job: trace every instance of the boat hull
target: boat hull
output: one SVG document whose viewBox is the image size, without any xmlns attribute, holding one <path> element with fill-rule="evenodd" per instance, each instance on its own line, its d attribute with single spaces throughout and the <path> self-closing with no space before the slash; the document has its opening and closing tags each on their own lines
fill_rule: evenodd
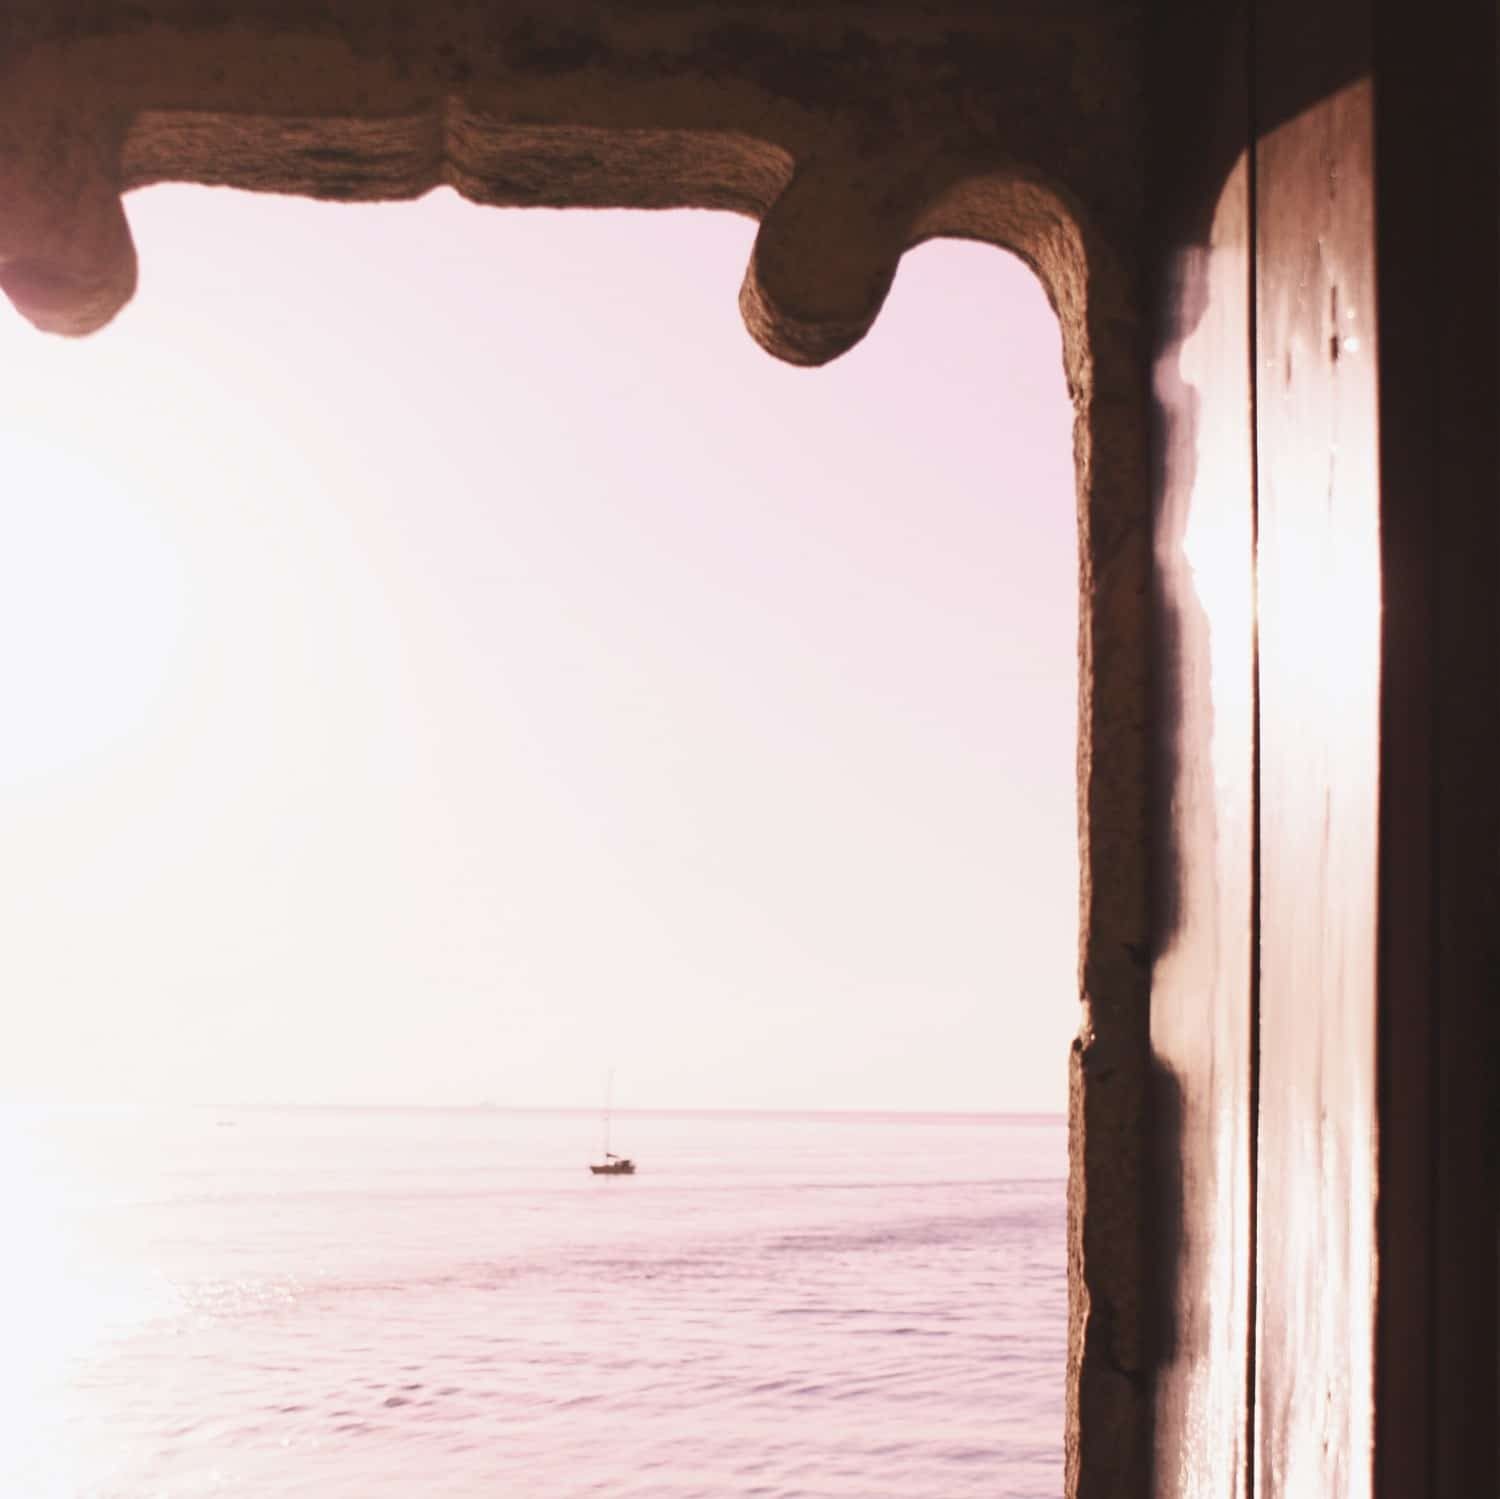
<svg viewBox="0 0 1500 1499">
<path fill-rule="evenodd" d="M 598 1164 L 591 1164 L 589 1168 L 590 1172 L 595 1175 L 616 1176 L 630 1176 L 635 1174 L 635 1167 L 634 1162 L 627 1160 Z"/>
</svg>

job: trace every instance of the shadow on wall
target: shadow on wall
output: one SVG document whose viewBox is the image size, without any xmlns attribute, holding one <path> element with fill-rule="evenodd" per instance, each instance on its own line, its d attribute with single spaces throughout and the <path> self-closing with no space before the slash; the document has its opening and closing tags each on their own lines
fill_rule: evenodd
<svg viewBox="0 0 1500 1499">
<path fill-rule="evenodd" d="M 1152 1228 L 1150 1288 L 1153 1310 L 1151 1328 L 1153 1363 L 1159 1367 L 1173 1364 L 1179 1356 L 1182 1333 L 1177 1310 L 1177 1290 L 1184 1263 L 1189 1226 L 1185 1218 L 1183 1089 L 1174 1069 L 1153 1056 L 1151 1075 L 1153 1122 L 1152 1186 L 1150 1203 Z"/>
</svg>

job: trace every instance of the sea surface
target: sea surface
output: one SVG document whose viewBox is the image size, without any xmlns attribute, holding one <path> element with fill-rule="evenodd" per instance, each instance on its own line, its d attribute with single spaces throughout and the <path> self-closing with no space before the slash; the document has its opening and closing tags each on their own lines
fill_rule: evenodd
<svg viewBox="0 0 1500 1499">
<path fill-rule="evenodd" d="M 1058 1499 L 1065 1343 L 1064 1122 L 1054 1117 L 619 1113 L 612 1142 L 640 1163 L 635 1178 L 591 1178 L 585 1167 L 600 1149 L 598 1116 L 569 1112 L 370 1109 L 31 1114 L 3 1118 L 0 1175 L 6 1206 L 0 1258 L 0 1494 L 9 1499 L 572 1499 L 576 1496 L 844 1499 Z"/>
</svg>

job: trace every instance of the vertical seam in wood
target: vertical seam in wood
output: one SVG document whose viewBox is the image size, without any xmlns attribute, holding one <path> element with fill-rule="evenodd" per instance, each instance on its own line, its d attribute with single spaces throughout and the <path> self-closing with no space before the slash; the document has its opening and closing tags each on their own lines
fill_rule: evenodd
<svg viewBox="0 0 1500 1499">
<path fill-rule="evenodd" d="M 1248 1090 L 1247 1239 L 1244 1499 L 1254 1499 L 1256 1492 L 1256 1444 L 1258 1301 L 1258 1153 L 1260 1106 L 1261 852 L 1261 759 L 1259 570 L 1258 256 L 1258 140 L 1256 24 L 1257 7 L 1253 0 L 1246 8 L 1247 207 L 1247 321 L 1249 417 L 1250 429 L 1251 715 L 1249 839 L 1250 847 L 1248 1017 Z"/>
<path fill-rule="evenodd" d="M 1439 787 L 1443 758 L 1440 672 L 1444 667 L 1440 560 L 1443 540 L 1443 473 L 1436 457 L 1440 450 L 1443 360 L 1440 355 L 1435 308 L 1427 300 L 1424 341 L 1432 372 L 1423 419 L 1428 453 L 1432 455 L 1431 474 L 1429 549 L 1425 564 L 1429 614 L 1426 624 L 1429 654 L 1428 691 L 1424 707 L 1428 719 L 1429 767 L 1425 791 L 1428 805 L 1427 859 L 1430 871 L 1425 916 L 1432 982 L 1428 995 L 1431 1039 L 1428 1060 L 1428 1137 L 1434 1144 L 1433 1188 L 1428 1201 L 1427 1242 L 1431 1247 L 1434 1267 L 1442 1265 L 1445 1247 L 1440 1240 L 1444 1215 L 1444 1172 L 1441 1168 L 1443 1059 L 1443 968 L 1441 944 L 1441 821 L 1443 810 Z M 1442 1327 L 1437 1274 L 1429 1273 L 1422 1291 L 1427 1302 L 1427 1325 L 1430 1330 L 1425 1356 L 1426 1451 L 1425 1463 L 1429 1493 L 1438 1494 L 1439 1471 L 1437 1414 L 1441 1375 L 1437 1349 Z M 1441 225 L 1437 240 L 1441 246 L 1443 232 L 1451 226 Z M 1435 273 L 1441 277 L 1444 269 L 1440 258 Z M 1379 1147 L 1379 1117 L 1377 1113 L 1377 1152 Z M 1377 857 L 1383 860 L 1385 852 L 1377 847 Z M 1437 283 L 1435 276 L 1423 290 Z"/>
</svg>

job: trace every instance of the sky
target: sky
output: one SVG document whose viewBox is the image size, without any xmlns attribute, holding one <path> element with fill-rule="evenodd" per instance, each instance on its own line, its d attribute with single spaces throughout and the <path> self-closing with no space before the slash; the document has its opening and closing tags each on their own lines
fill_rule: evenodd
<svg viewBox="0 0 1500 1499">
<path fill-rule="evenodd" d="M 8 1017 L 0 1089 L 11 1101 L 597 1106 L 611 1068 L 617 1107 L 1060 1110 L 1076 1025 L 1076 533 L 1068 408 L 1056 320 L 1030 271 L 991 247 L 939 242 L 909 253 L 872 335 L 833 366 L 793 370 L 753 345 L 735 304 L 755 225 L 732 215 L 479 210 L 444 189 L 416 203 L 350 206 L 166 185 L 127 199 L 142 266 L 138 297 L 108 329 L 76 343 L 47 337 L 0 304 L 0 979 Z"/>
</svg>

